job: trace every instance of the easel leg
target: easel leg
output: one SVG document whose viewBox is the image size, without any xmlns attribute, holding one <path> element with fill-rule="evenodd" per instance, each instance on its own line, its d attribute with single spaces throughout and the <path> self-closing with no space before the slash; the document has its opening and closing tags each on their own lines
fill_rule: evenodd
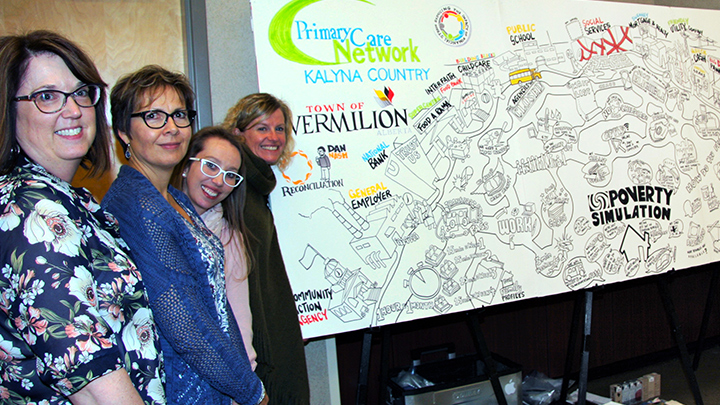
<svg viewBox="0 0 720 405">
<path fill-rule="evenodd" d="M 704 405 L 695 373 L 692 368 L 689 353 L 682 333 L 680 324 L 671 297 L 667 279 L 668 275 L 664 274 L 657 277 L 659 291 L 675 340 L 680 352 L 680 358 L 682 366 L 695 400 L 696 405 Z"/>
<path fill-rule="evenodd" d="M 576 343 L 580 321 L 582 318 L 583 328 L 583 334 L 580 370 L 578 384 L 578 405 L 586 405 L 587 386 L 589 371 L 590 342 L 592 314 L 593 291 L 589 289 L 581 292 L 577 296 L 574 308 L 564 373 L 561 389 L 561 393 L 560 400 L 554 403 L 566 404 L 567 400 L 569 380 L 571 375 Z"/>
<path fill-rule="evenodd" d="M 591 333 L 592 310 L 593 296 L 593 290 L 587 290 L 584 292 L 585 300 L 585 306 L 582 349 L 581 365 L 579 379 L 578 405 L 585 405 L 587 393 L 587 386 L 589 370 L 590 341 Z"/>
<path fill-rule="evenodd" d="M 718 288 L 718 284 L 720 280 L 720 269 L 716 267 L 713 271 L 713 273 L 707 297 L 700 330 L 697 341 L 697 345 L 692 366 L 693 370 L 697 370 L 699 366 L 700 357 L 704 347 L 704 342 L 714 302 L 714 296 Z"/>
<path fill-rule="evenodd" d="M 368 330 L 364 332 L 361 354 L 361 357 L 358 381 L 358 387 L 356 397 L 356 405 L 365 405 L 367 402 L 368 378 L 369 372 L 370 354 L 372 343 L 372 333 Z"/>
<path fill-rule="evenodd" d="M 388 396 L 387 383 L 389 376 L 389 357 L 391 345 L 391 341 L 390 326 L 385 326 L 382 330 L 381 364 L 380 383 L 380 403 L 386 403 Z"/>
<path fill-rule="evenodd" d="M 471 331 L 474 337 L 476 348 L 480 354 L 484 363 L 488 370 L 488 374 L 498 405 L 507 405 L 507 401 L 502 390 L 498 376 L 494 360 L 491 355 L 481 330 L 478 312 L 476 311 L 468 313 L 468 321 L 471 327 Z"/>
<path fill-rule="evenodd" d="M 580 321 L 584 307 L 584 294 L 579 292 L 576 296 L 576 299 L 574 304 L 570 330 L 565 364 L 560 399 L 560 400 L 555 403 L 565 404 L 569 389 L 569 382 L 572 371 L 572 367 L 574 362 L 575 351 L 576 347 Z"/>
</svg>

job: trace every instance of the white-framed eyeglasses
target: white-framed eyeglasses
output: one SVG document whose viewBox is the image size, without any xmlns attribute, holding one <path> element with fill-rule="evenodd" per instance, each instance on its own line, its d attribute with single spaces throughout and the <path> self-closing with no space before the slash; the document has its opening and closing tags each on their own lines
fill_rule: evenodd
<svg viewBox="0 0 720 405">
<path fill-rule="evenodd" d="M 210 178 L 215 178 L 222 174 L 223 176 L 223 182 L 227 185 L 234 188 L 240 185 L 243 180 L 243 176 L 235 172 L 223 170 L 218 164 L 210 160 L 206 159 L 191 157 L 189 161 L 197 161 L 201 162 L 201 172 L 206 176 Z"/>
</svg>

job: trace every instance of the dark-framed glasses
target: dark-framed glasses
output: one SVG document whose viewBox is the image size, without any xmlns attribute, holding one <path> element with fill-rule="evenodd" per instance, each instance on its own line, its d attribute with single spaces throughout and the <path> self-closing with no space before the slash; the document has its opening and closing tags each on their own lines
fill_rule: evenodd
<svg viewBox="0 0 720 405">
<path fill-rule="evenodd" d="M 43 90 L 37 91 L 29 95 L 15 97 L 12 101 L 32 101 L 41 112 L 48 114 L 55 113 L 63 109 L 66 104 L 68 96 L 72 97 L 78 106 L 88 108 L 96 105 L 100 99 L 101 89 L 98 85 L 91 84 L 84 85 L 72 92 L 68 93 L 58 90 Z"/>
<path fill-rule="evenodd" d="M 161 110 L 153 110 L 143 111 L 131 114 L 130 117 L 141 117 L 147 126 L 152 129 L 159 129 L 164 127 L 167 123 L 168 117 L 172 117 L 175 124 L 178 128 L 182 128 L 189 127 L 192 123 L 196 115 L 196 111 L 188 109 L 186 110 L 178 110 L 171 113 L 168 113 Z"/>
<path fill-rule="evenodd" d="M 197 158 L 192 157 L 188 159 L 191 161 L 197 161 L 201 162 L 201 172 L 206 176 L 211 178 L 215 178 L 222 174 L 223 176 L 223 182 L 227 185 L 233 188 L 239 186 L 243 179 L 241 175 L 235 172 L 223 170 L 219 165 L 212 161 L 207 159 Z"/>
</svg>

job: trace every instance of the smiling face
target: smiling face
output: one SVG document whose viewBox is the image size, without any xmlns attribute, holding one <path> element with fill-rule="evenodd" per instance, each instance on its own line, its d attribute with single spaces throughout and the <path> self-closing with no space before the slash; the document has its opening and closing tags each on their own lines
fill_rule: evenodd
<svg viewBox="0 0 720 405">
<path fill-rule="evenodd" d="M 280 159 L 286 143 L 286 130 L 284 113 L 279 109 L 271 114 L 259 118 L 248 126 L 248 128 L 240 134 L 246 144 L 253 153 L 270 165 L 274 165 Z"/>
<path fill-rule="evenodd" d="M 187 149 L 192 132 L 192 127 L 178 128 L 170 116 L 165 125 L 158 129 L 149 128 L 141 116 L 131 118 L 130 134 L 118 133 L 124 142 L 129 143 L 131 155 L 129 165 L 141 172 L 155 184 L 156 175 L 169 178 L 175 165 L 181 161 Z M 186 110 L 185 101 L 173 87 L 166 87 L 142 99 L 147 101 L 133 112 L 153 110 L 160 110 L 170 114 L 180 110 Z"/>
<path fill-rule="evenodd" d="M 32 160 L 46 168 L 51 173 L 69 182 L 92 144 L 96 133 L 96 120 L 95 107 L 79 107 L 72 97 L 68 97 L 65 105 L 59 112 L 48 114 L 41 112 L 32 101 L 17 101 L 16 134 L 17 140 L 21 148 Z M 15 96 L 26 96 L 41 90 L 58 90 L 68 93 L 72 93 L 84 84 L 76 78 L 59 56 L 49 53 L 43 53 L 32 57 L 29 61 L 28 67 Z"/>
<path fill-rule="evenodd" d="M 201 172 L 201 161 L 191 161 L 184 172 L 183 191 L 190 199 L 197 212 L 201 215 L 206 211 L 222 201 L 231 193 L 234 189 L 223 182 L 223 173 L 212 179 Z M 203 149 L 196 154 L 195 158 L 210 160 L 224 170 L 239 173 L 241 164 L 240 151 L 227 140 L 218 138 L 208 138 L 203 145 Z"/>
</svg>

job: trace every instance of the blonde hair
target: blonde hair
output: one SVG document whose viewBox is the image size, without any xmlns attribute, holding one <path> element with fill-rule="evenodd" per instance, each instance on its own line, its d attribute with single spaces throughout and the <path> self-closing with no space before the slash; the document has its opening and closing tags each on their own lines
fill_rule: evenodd
<svg viewBox="0 0 720 405">
<path fill-rule="evenodd" d="M 242 98 L 232 107 L 228 111 L 222 125 L 230 131 L 237 129 L 243 132 L 256 120 L 270 115 L 279 109 L 283 113 L 286 131 L 286 142 L 280 157 L 276 165 L 282 170 L 286 169 L 289 165 L 291 160 L 291 155 L 294 148 L 293 127 L 292 121 L 293 121 L 292 113 L 289 107 L 286 103 L 272 95 L 267 93 L 254 93 Z M 240 141 L 245 142 L 242 136 Z"/>
</svg>

